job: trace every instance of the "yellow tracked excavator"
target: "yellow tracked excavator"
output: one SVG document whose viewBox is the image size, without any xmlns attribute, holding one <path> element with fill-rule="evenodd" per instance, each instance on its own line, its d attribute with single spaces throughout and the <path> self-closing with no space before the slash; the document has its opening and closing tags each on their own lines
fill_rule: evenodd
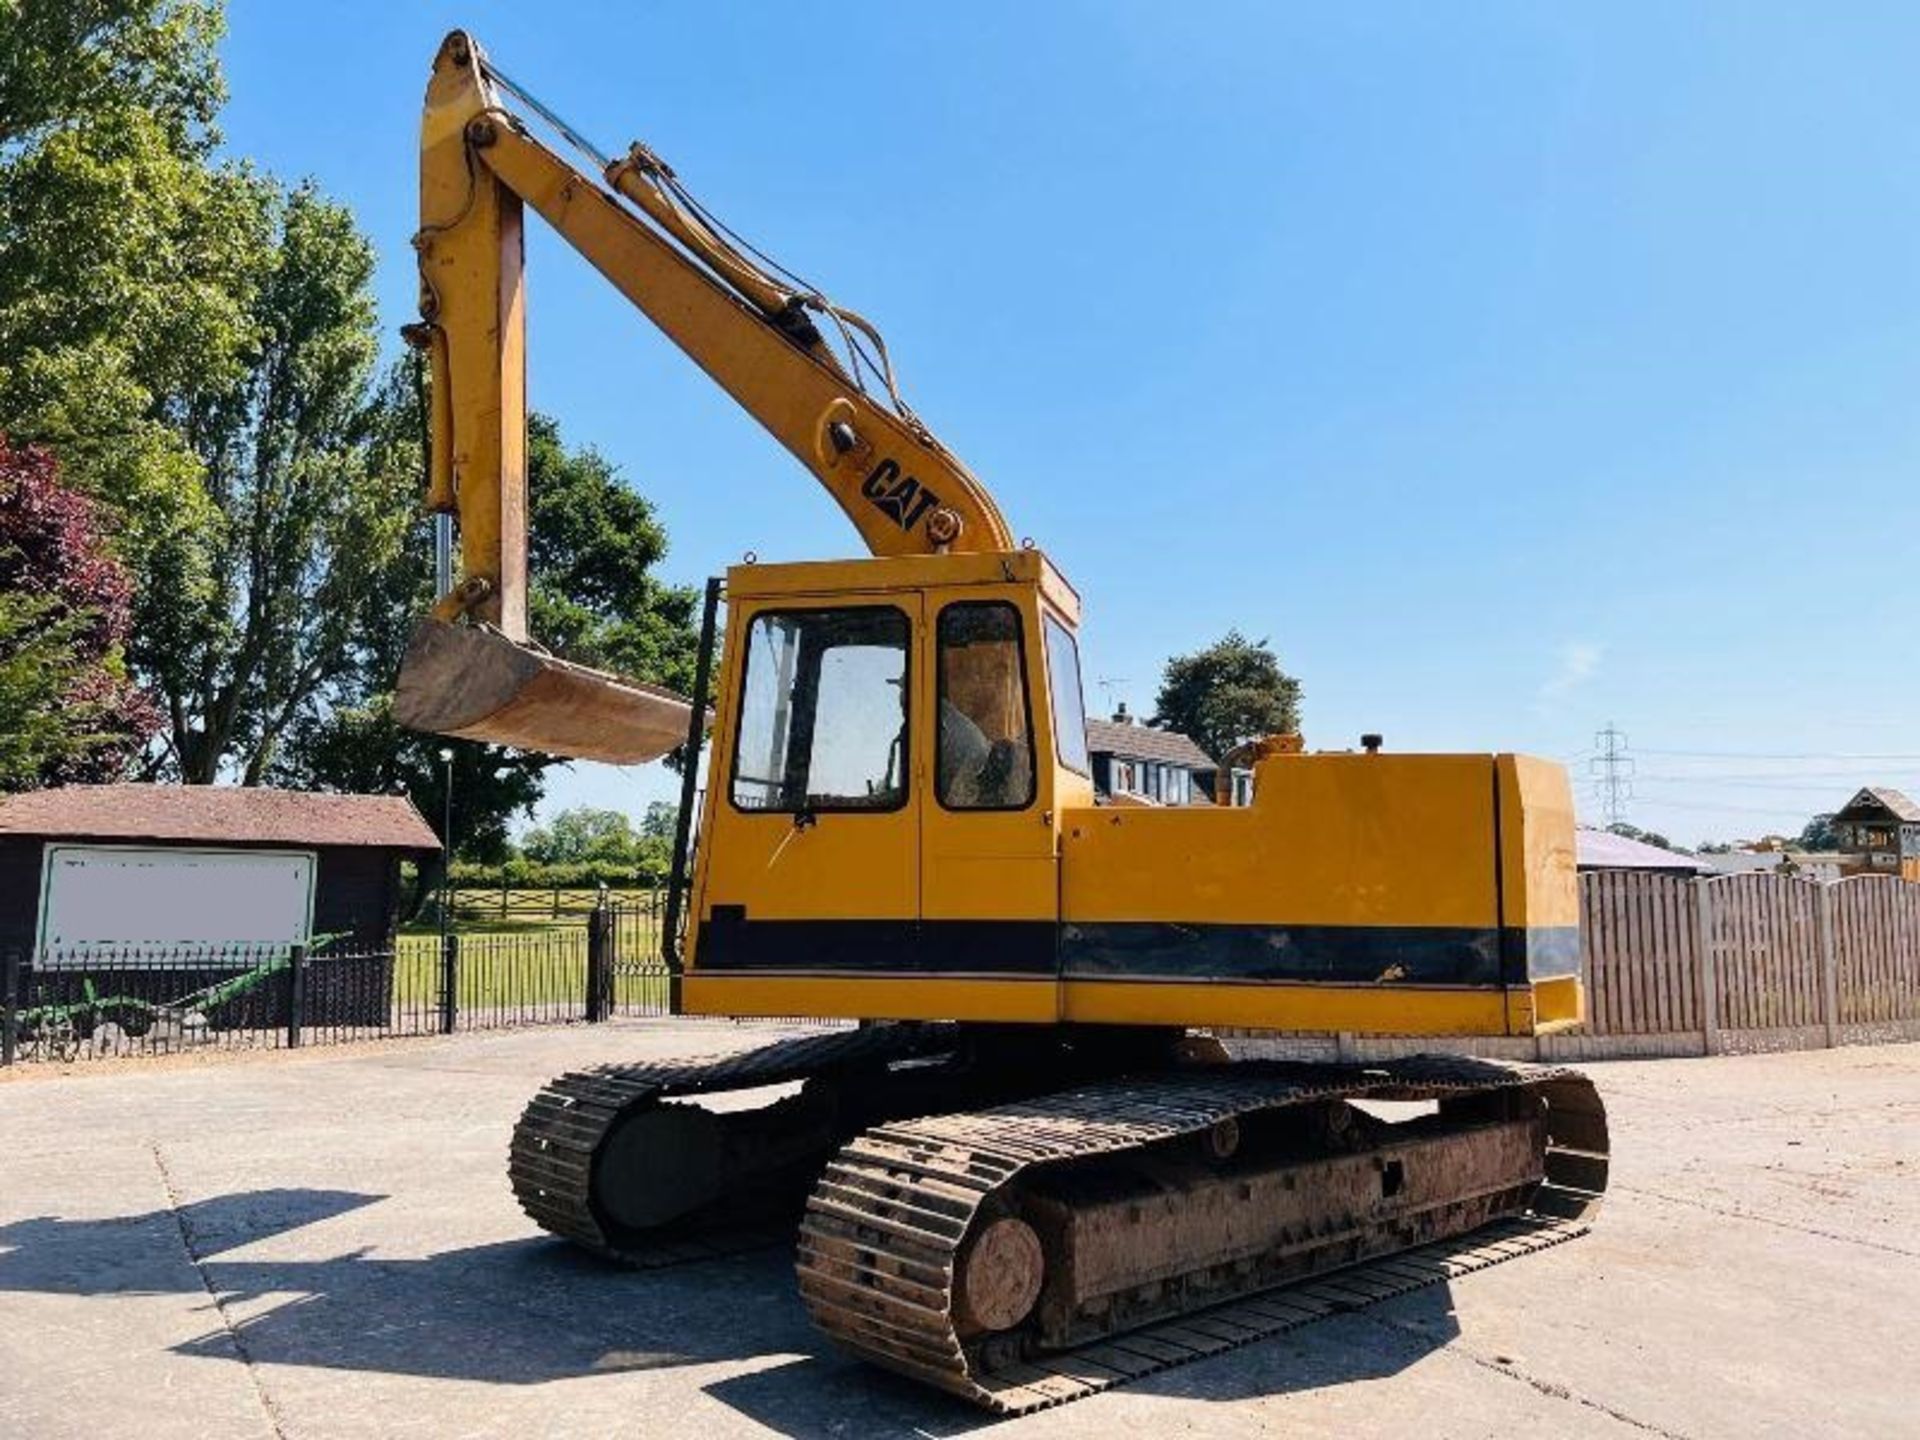
<svg viewBox="0 0 1920 1440">
<path fill-rule="evenodd" d="M 431 509 L 458 517 L 461 573 L 418 628 L 399 683 L 398 713 L 416 728 L 625 763 L 707 746 L 704 802 L 686 769 L 663 946 L 677 1013 L 858 1021 L 717 1061 L 603 1067 L 558 1077 L 531 1100 L 511 1139 L 510 1182 L 527 1213 L 550 1232 L 628 1264 L 653 1265 L 796 1236 L 799 1290 L 821 1328 L 861 1356 L 1004 1413 L 1048 1405 L 1578 1234 L 1606 1187 L 1607 1123 L 1590 1082 L 1558 1068 L 1424 1055 L 1368 1067 L 1231 1059 L 1217 1029 L 1527 1038 L 1576 1024 L 1582 1013 L 1570 788 L 1559 766 L 1511 754 L 1306 753 L 1286 736 L 1253 748 L 1250 804 L 1178 807 L 1096 805 L 1082 710 L 1076 591 L 1040 551 L 1017 544 L 988 491 L 903 403 L 879 332 L 737 238 L 644 145 L 600 154 L 456 31 L 434 59 L 421 136 L 421 320 L 408 334 L 432 358 Z M 868 559 L 736 566 L 708 586 L 695 693 L 690 699 L 567 663 L 528 641 L 522 216 L 529 205 L 783 444 L 841 506 L 870 551 Z M 771 1087 L 766 1105 L 707 1107 L 701 1097 Z M 589 159 L 590 174 L 534 134 Z"/>
</svg>

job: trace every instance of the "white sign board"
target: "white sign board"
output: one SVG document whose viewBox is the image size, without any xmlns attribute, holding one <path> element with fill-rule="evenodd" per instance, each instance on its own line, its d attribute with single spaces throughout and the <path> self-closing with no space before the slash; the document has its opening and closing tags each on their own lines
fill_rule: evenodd
<svg viewBox="0 0 1920 1440">
<path fill-rule="evenodd" d="M 49 844 L 45 853 L 38 943 L 47 968 L 84 963 L 88 953 L 160 946 L 257 950 L 307 942 L 311 926 L 316 858 L 312 852 Z"/>
</svg>

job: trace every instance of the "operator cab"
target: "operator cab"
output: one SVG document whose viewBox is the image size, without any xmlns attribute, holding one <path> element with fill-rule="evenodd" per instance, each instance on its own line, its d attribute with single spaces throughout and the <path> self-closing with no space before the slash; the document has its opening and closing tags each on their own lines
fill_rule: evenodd
<svg viewBox="0 0 1920 1440">
<path fill-rule="evenodd" d="M 1059 897 L 1057 816 L 1093 801 L 1077 648 L 1078 596 L 1038 551 L 738 567 L 729 572 L 725 655 L 691 917 L 688 973 L 735 991 L 777 977 L 991 977 L 1035 985 L 1032 1006 L 1051 1013 Z"/>
</svg>

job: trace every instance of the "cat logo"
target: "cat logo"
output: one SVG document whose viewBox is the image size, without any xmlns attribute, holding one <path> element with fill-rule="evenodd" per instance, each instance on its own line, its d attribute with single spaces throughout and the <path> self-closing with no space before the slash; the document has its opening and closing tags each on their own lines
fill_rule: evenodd
<svg viewBox="0 0 1920 1440">
<path fill-rule="evenodd" d="M 937 494 L 910 475 L 903 475 L 898 463 L 890 459 L 882 459 L 862 482 L 861 493 L 905 531 L 909 531 L 932 509 L 940 504 Z"/>
</svg>

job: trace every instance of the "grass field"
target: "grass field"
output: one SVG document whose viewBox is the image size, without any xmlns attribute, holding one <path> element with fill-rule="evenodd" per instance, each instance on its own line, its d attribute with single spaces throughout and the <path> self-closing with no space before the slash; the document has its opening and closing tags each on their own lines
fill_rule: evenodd
<svg viewBox="0 0 1920 1440">
<path fill-rule="evenodd" d="M 460 1010 L 514 1011 L 584 1009 L 587 965 L 587 927 L 576 919 L 456 925 L 460 941 L 457 997 Z M 659 931 L 651 915 L 624 915 L 618 924 L 613 998 L 616 1009 L 665 1010 L 669 990 L 659 957 Z M 405 932 L 398 937 L 394 981 L 395 1004 L 403 1009 L 437 1004 L 441 982 L 438 932 L 431 929 Z"/>
</svg>

